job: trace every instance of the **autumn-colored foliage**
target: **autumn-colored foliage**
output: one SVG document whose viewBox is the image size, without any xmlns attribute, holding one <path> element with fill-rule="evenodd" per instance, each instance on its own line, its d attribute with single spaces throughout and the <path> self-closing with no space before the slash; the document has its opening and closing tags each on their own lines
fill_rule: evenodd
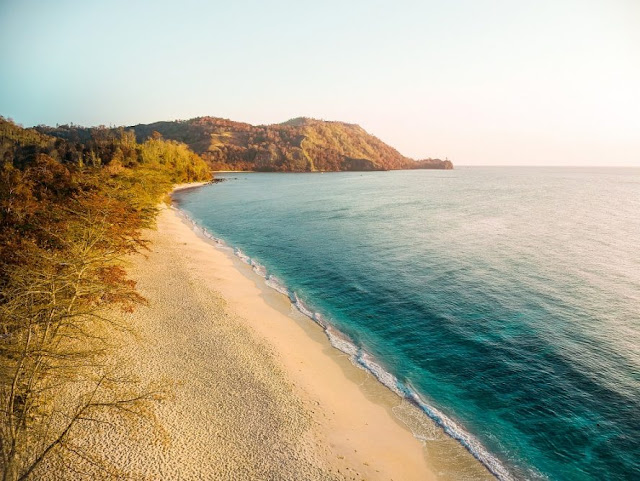
<svg viewBox="0 0 640 481">
<path fill-rule="evenodd" d="M 116 336 L 129 329 L 114 312 L 129 311 L 144 300 L 126 274 L 121 259 L 146 247 L 140 229 L 152 225 L 158 203 L 174 183 L 208 179 L 211 175 L 204 161 L 182 144 L 157 138 L 138 143 L 133 133 L 122 130 L 94 129 L 89 136 L 70 139 L 54 138 L 0 119 L 0 474 L 3 481 L 30 479 L 44 464 L 61 463 L 64 467 L 86 473 L 89 478 L 122 476 L 92 453 L 82 449 L 75 432 L 110 416 L 150 416 L 150 405 L 162 396 L 161 390 L 137 382 L 114 364 L 111 354 Z"/>
<path fill-rule="evenodd" d="M 142 124 L 131 127 L 140 142 L 154 134 L 186 144 L 205 159 L 213 170 L 244 170 L 288 172 L 413 169 L 417 168 L 448 169 L 454 167 L 450 161 L 430 158 L 418 161 L 403 156 L 395 149 L 368 133 L 361 126 L 340 122 L 331 122 L 299 117 L 280 124 L 257 126 L 214 117 L 201 117 L 185 121 L 159 122 L 151 124 Z M 40 127 L 39 131 L 66 139 L 92 138 L 95 129 L 87 129 L 70 126 L 61 126 L 56 128 Z"/>
</svg>

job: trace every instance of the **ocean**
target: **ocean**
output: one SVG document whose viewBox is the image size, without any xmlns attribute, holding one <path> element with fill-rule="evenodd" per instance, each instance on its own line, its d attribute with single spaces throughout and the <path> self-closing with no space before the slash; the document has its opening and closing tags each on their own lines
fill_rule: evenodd
<svg viewBox="0 0 640 481">
<path fill-rule="evenodd" d="M 414 171 L 289 174 L 230 173 L 217 175 L 226 181 L 176 194 L 180 208 L 213 239 L 230 247 L 274 288 L 289 296 L 300 311 L 325 327 L 331 343 L 401 396 L 411 400 L 450 435 L 459 441 L 499 479 L 602 480 L 640 480 L 640 169 L 608 168 L 461 168 L 451 171 L 424 170 Z"/>
</svg>

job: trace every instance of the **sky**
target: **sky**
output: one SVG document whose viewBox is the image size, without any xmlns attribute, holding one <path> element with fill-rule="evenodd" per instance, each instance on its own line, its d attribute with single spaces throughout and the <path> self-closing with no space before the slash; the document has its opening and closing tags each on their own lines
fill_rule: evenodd
<svg viewBox="0 0 640 481">
<path fill-rule="evenodd" d="M 110 1 L 32 0 L 0 0 L 0 114 L 28 127 L 37 124 L 128 125 L 209 115 L 256 124 L 278 123 L 299 116 L 356 123 L 411 158 L 448 157 L 457 165 L 640 165 L 640 0 L 342 0 Z"/>
</svg>

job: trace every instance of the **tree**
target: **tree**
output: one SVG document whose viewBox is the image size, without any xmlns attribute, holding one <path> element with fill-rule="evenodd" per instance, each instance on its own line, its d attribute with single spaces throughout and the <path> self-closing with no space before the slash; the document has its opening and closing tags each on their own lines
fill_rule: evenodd
<svg viewBox="0 0 640 481">
<path fill-rule="evenodd" d="M 10 268 L 0 304 L 0 323 L 2 330 L 0 385 L 0 397 L 3 404 L 0 413 L 0 441 L 3 481 L 26 480 L 46 461 L 56 459 L 70 469 L 89 464 L 105 477 L 120 476 L 74 439 L 74 432 L 86 425 L 109 421 L 115 415 L 151 419 L 151 405 L 164 396 L 162 389 L 141 385 L 132 377 L 121 374 L 121 367 L 114 364 L 112 354 L 119 334 L 130 332 L 116 317 L 104 314 L 116 306 L 127 311 L 142 300 L 120 264 L 122 255 L 135 251 L 142 241 L 128 232 L 131 222 L 119 206 L 95 196 L 66 210 L 67 222 L 64 231 L 52 230 L 51 235 L 59 240 L 59 247 L 53 251 L 37 249 L 39 260 Z"/>
<path fill-rule="evenodd" d="M 117 478 L 124 476 L 86 447 L 86 433 L 119 420 L 153 423 L 153 405 L 168 392 L 161 386 L 145 386 L 118 365 L 113 354 L 120 338 L 134 334 L 118 314 L 144 302 L 123 267 L 122 258 L 146 248 L 140 230 L 152 225 L 159 201 L 170 189 L 173 182 L 210 179 L 210 174 L 202 159 L 180 143 L 155 139 L 138 145 L 132 132 L 121 129 L 60 127 L 58 140 L 32 129 L 23 129 L 0 117 L 0 335 L 0 478 L 4 481 L 24 480 L 36 477 L 40 470 L 59 464 L 77 476 Z"/>
</svg>

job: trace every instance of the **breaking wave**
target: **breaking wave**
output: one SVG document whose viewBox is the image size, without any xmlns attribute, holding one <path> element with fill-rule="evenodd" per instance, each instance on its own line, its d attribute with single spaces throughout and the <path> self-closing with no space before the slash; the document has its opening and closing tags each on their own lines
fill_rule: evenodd
<svg viewBox="0 0 640 481">
<path fill-rule="evenodd" d="M 515 479 L 503 464 L 482 445 L 478 440 L 452 419 L 432 405 L 427 402 L 407 383 L 401 381 L 384 367 L 379 361 L 324 318 L 321 313 L 317 312 L 303 301 L 296 292 L 289 288 L 279 279 L 268 271 L 265 266 L 246 254 L 241 249 L 234 247 L 232 252 L 244 263 L 252 267 L 253 271 L 263 279 L 268 287 L 288 297 L 294 307 L 302 314 L 322 327 L 331 345 L 336 349 L 348 356 L 353 365 L 370 373 L 382 384 L 400 397 L 410 402 L 416 406 L 448 435 L 456 440 L 463 446 L 495 476 L 502 481 L 514 481 Z M 218 247 L 226 247 L 227 243 L 213 235 L 183 211 L 172 206 L 180 216 L 192 225 L 192 229 L 197 233 L 213 242 Z M 415 437 L 420 439 L 420 434 L 413 433 Z"/>
</svg>

